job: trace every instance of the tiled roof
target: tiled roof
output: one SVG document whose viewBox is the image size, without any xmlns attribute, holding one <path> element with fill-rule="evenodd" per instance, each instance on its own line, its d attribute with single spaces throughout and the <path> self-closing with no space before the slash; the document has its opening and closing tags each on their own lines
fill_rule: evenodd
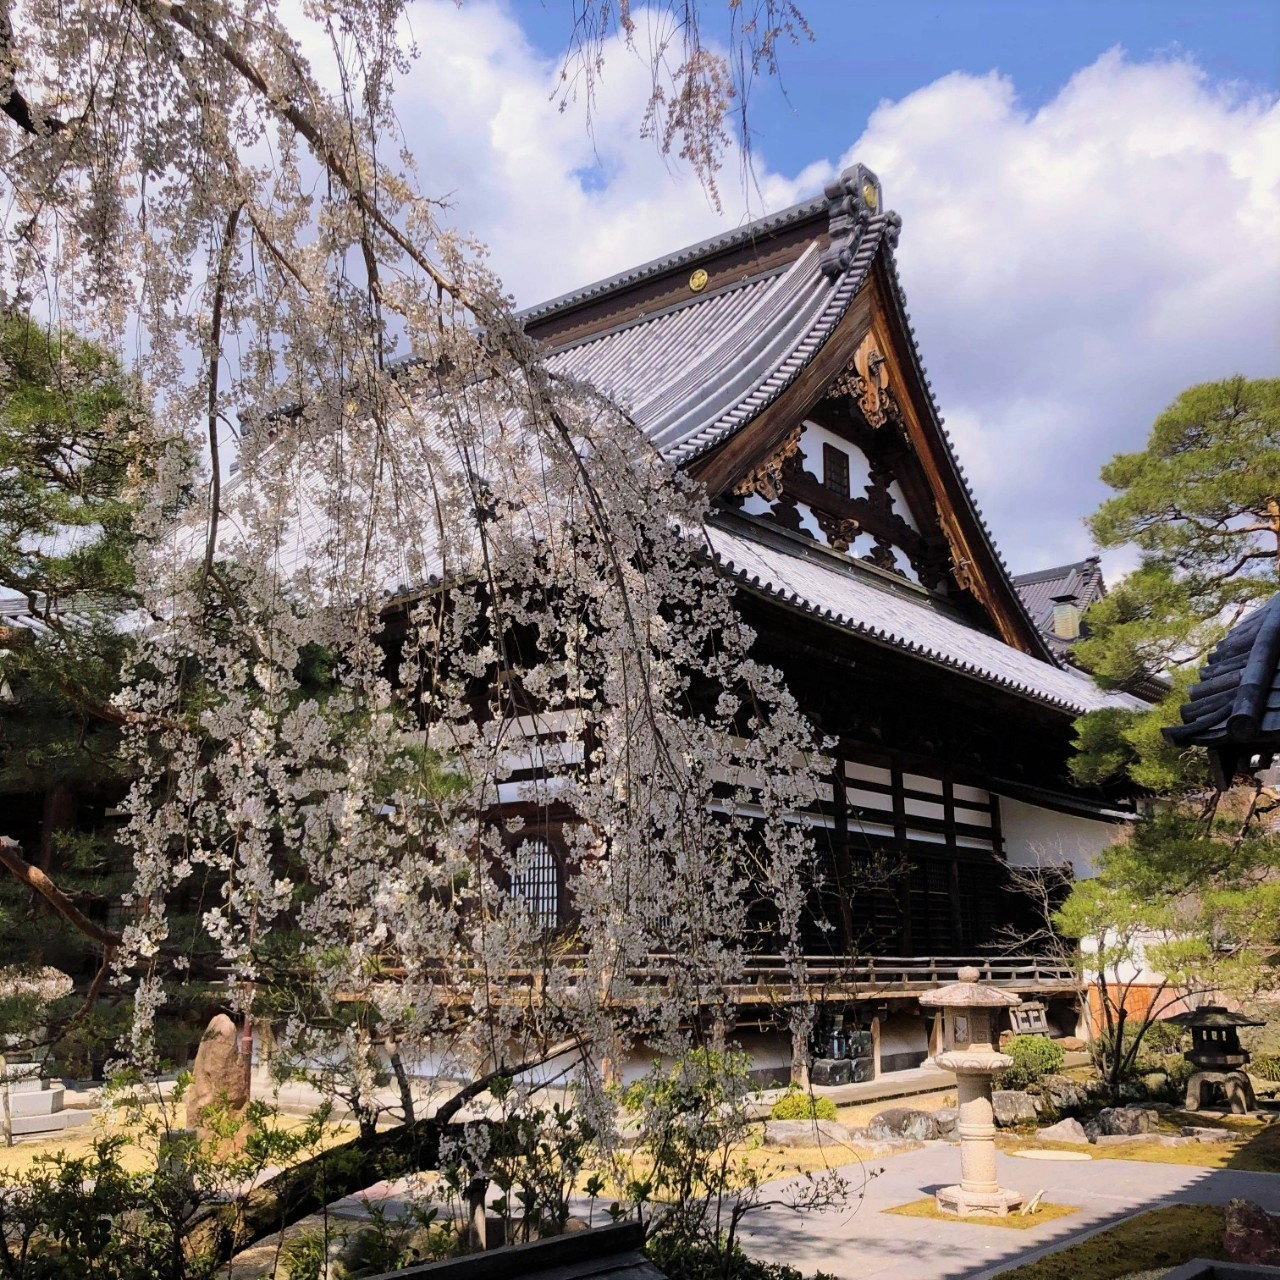
<svg viewBox="0 0 1280 1280">
<path fill-rule="evenodd" d="M 1178 745 L 1237 749 L 1240 753 L 1280 747 L 1280 593 L 1235 626 L 1212 651 L 1200 673 L 1201 681 L 1190 688 L 1188 702 L 1181 707 L 1183 724 L 1162 730 L 1168 739 Z"/>
<path fill-rule="evenodd" d="M 1018 650 L 959 619 L 925 593 L 881 581 L 872 572 L 816 547 L 811 548 L 742 519 L 714 525 L 708 532 L 715 557 L 749 589 L 855 633 L 1075 715 L 1108 707 L 1144 707 L 1128 694 L 1105 693 L 1083 672 L 1053 665 Z"/>
<path fill-rule="evenodd" d="M 1053 598 L 1073 594 L 1082 610 L 1106 594 L 1099 558 L 1095 556 L 1073 563 L 1014 576 L 1013 581 L 1031 617 L 1042 632 L 1053 633 Z"/>
<path fill-rule="evenodd" d="M 830 245 L 817 240 L 790 264 L 549 351 L 547 364 L 558 375 L 587 381 L 619 403 L 673 465 L 685 465 L 709 451 L 755 417 L 797 377 L 822 348 L 865 283 L 876 258 L 885 264 L 891 292 L 921 383 L 928 388 L 892 257 L 899 219 L 891 213 L 863 209 L 859 219 L 840 222 L 841 184 L 832 184 L 825 201 L 808 202 L 778 216 L 785 222 L 811 218 L 824 207 L 832 209 Z M 1085 675 L 1019 651 L 963 620 L 923 593 L 893 589 L 832 553 L 782 547 L 762 525 L 745 522 L 712 530 L 713 545 L 749 588 L 769 594 L 850 630 L 1075 714 L 1102 706 L 1139 705 L 1125 695 L 1105 695 Z M 312 500 L 305 480 L 300 486 L 301 517 L 281 553 L 282 568 L 299 569 L 324 548 L 324 503 Z M 719 247 L 713 240 L 524 313 L 528 317 L 597 297 Z M 404 595 L 436 574 L 453 576 L 424 549 L 412 561 L 401 547 L 389 557 L 387 590 Z M 987 539 L 993 559 L 1002 566 L 929 392 L 931 412 L 975 524 Z M 859 166 L 841 181 L 861 192 L 868 175 Z M 757 224 L 732 234 L 743 237 L 766 230 Z"/>
<path fill-rule="evenodd" d="M 616 401 L 675 466 L 685 464 L 707 452 L 769 405 L 818 353 L 863 284 L 887 228 L 897 225 L 890 214 L 871 218 L 847 272 L 833 279 L 820 269 L 818 245 L 811 246 L 786 271 L 752 279 L 716 294 L 637 321 L 552 354 L 548 362 L 553 371 L 589 381 Z"/>
<path fill-rule="evenodd" d="M 48 629 L 47 625 L 31 611 L 30 605 L 25 597 L 16 595 L 0 595 L 0 629 L 7 628 L 23 629 L 36 633 L 45 633 Z"/>
</svg>

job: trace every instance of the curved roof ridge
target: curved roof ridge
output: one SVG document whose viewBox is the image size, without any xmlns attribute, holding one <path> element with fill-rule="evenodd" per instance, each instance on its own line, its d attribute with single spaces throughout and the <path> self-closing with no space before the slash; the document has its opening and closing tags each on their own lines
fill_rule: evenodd
<svg viewBox="0 0 1280 1280">
<path fill-rule="evenodd" d="M 792 335 L 792 349 L 747 394 L 671 449 L 670 455 L 675 463 L 684 464 L 708 451 L 761 412 L 791 384 L 816 356 L 848 309 L 864 282 L 881 243 L 888 238 L 885 233 L 897 228 L 897 215 L 888 213 L 872 217 L 860 238 L 848 268 L 836 278 L 834 288 L 830 287 L 832 279 L 819 268 L 813 286 L 823 305 L 802 333 Z"/>
<path fill-rule="evenodd" d="M 517 312 L 516 319 L 527 323 L 543 320 L 556 312 L 577 306 L 624 286 L 628 286 L 689 263 L 699 258 L 747 243 L 759 236 L 764 236 L 815 217 L 826 209 L 828 199 L 823 195 L 804 200 L 772 214 L 748 221 L 733 228 L 565 293 Z"/>
</svg>

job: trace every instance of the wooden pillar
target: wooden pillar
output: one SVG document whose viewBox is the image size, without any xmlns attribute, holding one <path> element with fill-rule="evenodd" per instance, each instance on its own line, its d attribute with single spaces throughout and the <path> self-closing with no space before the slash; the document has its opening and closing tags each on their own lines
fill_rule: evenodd
<svg viewBox="0 0 1280 1280">
<path fill-rule="evenodd" d="M 929 1057 L 934 1058 L 944 1050 L 943 1027 L 943 1016 L 940 1009 L 933 1014 L 928 1046 Z"/>
<path fill-rule="evenodd" d="M 881 1074 L 881 1018 L 877 1015 L 871 1019 L 871 1053 L 873 1065 L 873 1079 L 878 1079 Z"/>
</svg>

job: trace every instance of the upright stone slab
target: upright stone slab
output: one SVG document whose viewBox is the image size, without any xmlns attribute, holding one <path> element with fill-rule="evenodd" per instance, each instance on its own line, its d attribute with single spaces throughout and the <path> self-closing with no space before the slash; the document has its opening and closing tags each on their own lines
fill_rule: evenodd
<svg viewBox="0 0 1280 1280">
<path fill-rule="evenodd" d="M 239 1051 L 237 1028 L 226 1014 L 218 1014 L 210 1022 L 201 1040 L 193 1070 L 193 1079 L 186 1096 L 187 1127 L 200 1131 L 202 1138 L 210 1135 L 204 1122 L 207 1109 L 217 1106 L 238 1117 L 243 1115 L 249 1102 L 248 1071 Z"/>
</svg>

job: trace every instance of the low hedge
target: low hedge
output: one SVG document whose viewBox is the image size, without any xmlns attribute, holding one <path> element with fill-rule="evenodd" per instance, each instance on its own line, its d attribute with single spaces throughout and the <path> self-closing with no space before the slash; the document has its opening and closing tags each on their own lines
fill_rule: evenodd
<svg viewBox="0 0 1280 1280">
<path fill-rule="evenodd" d="M 815 1096 L 793 1088 L 786 1091 L 774 1104 L 770 1112 L 770 1120 L 799 1120 L 806 1119 L 835 1120 L 838 1114 L 836 1104 L 829 1098 Z"/>
<path fill-rule="evenodd" d="M 1014 1037 L 1000 1050 L 1013 1059 L 1013 1064 L 997 1076 L 996 1087 L 1002 1089 L 1022 1090 L 1036 1083 L 1045 1076 L 1060 1072 L 1066 1059 L 1062 1047 L 1048 1037 L 1036 1035 L 1019 1035 Z"/>
</svg>

